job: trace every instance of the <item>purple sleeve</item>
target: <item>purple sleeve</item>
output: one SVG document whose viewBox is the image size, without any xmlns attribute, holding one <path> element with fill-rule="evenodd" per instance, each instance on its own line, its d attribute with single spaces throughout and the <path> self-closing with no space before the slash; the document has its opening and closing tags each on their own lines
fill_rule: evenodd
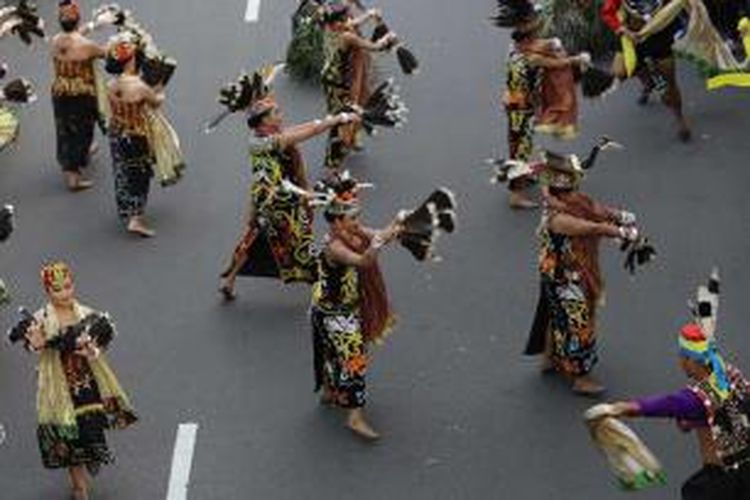
<svg viewBox="0 0 750 500">
<path fill-rule="evenodd" d="M 681 420 L 704 422 L 706 421 L 706 414 L 704 406 L 698 397 L 690 389 L 683 389 L 679 391 L 671 394 L 653 397 L 637 399 L 636 401 L 640 408 L 640 415 L 647 417 L 663 417 Z"/>
</svg>

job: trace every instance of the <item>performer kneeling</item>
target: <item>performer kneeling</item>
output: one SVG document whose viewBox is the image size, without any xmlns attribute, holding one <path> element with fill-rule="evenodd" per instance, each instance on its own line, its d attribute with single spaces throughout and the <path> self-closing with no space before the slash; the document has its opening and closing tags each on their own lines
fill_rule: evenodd
<svg viewBox="0 0 750 500">
<path fill-rule="evenodd" d="M 397 238 L 402 228 L 398 218 L 384 229 L 378 231 L 366 228 L 358 220 L 360 209 L 356 196 L 357 183 L 346 179 L 340 179 L 332 186 L 335 194 L 325 209 L 325 217 L 329 224 L 329 229 L 319 261 L 318 279 L 313 288 L 311 315 L 312 324 L 316 391 L 323 390 L 321 402 L 349 410 L 346 425 L 357 434 L 367 439 L 377 439 L 379 436 L 366 421 L 363 413 L 366 397 L 365 377 L 368 364 L 368 344 L 380 340 L 394 324 L 394 317 L 390 309 L 385 286 L 378 264 L 378 255 L 383 246 Z"/>
<path fill-rule="evenodd" d="M 107 348 L 115 333 L 113 326 L 106 316 L 79 303 L 76 299 L 72 275 L 66 263 L 56 262 L 42 267 L 41 276 L 50 303 L 31 316 L 27 314 L 10 333 L 10 340 L 14 342 L 23 340 L 27 348 L 40 354 L 38 374 L 38 420 L 37 437 L 44 467 L 49 469 L 68 468 L 74 500 L 88 499 L 88 472 L 95 475 L 101 466 L 113 462 L 114 457 L 106 442 L 105 431 L 111 429 L 124 429 L 138 420 L 128 399 L 101 351 Z"/>
<path fill-rule="evenodd" d="M 304 191 L 308 186 L 304 163 L 298 144 L 338 126 L 359 121 L 359 116 L 352 113 L 344 113 L 290 127 L 283 127 L 283 115 L 268 86 L 270 82 L 264 82 L 260 74 L 256 78 L 240 80 L 248 85 L 253 81 L 259 84 L 248 92 L 256 97 L 249 107 L 248 125 L 255 135 L 250 141 L 250 161 L 254 179 L 250 192 L 247 227 L 233 253 L 232 259 L 222 276 L 220 291 L 228 302 L 235 298 L 234 286 L 237 276 L 257 276 L 277 278 L 285 282 L 314 282 L 316 266 L 312 248 L 314 238 L 312 226 L 313 215 Z M 303 190 L 298 192 L 283 188 L 286 181 Z"/>
</svg>

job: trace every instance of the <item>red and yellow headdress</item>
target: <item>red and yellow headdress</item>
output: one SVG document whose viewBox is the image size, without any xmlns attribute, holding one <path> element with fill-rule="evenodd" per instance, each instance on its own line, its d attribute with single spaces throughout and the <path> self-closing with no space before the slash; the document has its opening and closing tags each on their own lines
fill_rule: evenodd
<svg viewBox="0 0 750 500">
<path fill-rule="evenodd" d="M 681 356 L 691 359 L 707 367 L 711 368 L 710 383 L 712 387 L 721 398 L 725 398 L 729 395 L 730 385 L 727 375 L 725 362 L 719 352 L 714 338 L 706 335 L 700 326 L 695 323 L 688 323 L 681 329 L 678 343 Z"/>
<path fill-rule="evenodd" d="M 40 274 L 42 283 L 46 291 L 47 290 L 59 290 L 63 288 L 65 282 L 68 278 L 72 279 L 72 274 L 68 265 L 61 261 L 57 261 L 46 264 L 42 268 Z"/>
</svg>

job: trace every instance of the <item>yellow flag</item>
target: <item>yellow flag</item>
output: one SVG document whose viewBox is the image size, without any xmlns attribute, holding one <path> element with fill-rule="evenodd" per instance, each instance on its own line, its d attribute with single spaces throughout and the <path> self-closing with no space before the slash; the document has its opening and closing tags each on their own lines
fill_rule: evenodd
<svg viewBox="0 0 750 500">
<path fill-rule="evenodd" d="M 627 76 L 630 77 L 633 75 L 637 64 L 637 59 L 634 42 L 633 44 L 633 40 L 625 36 L 620 37 L 625 67 Z"/>
</svg>

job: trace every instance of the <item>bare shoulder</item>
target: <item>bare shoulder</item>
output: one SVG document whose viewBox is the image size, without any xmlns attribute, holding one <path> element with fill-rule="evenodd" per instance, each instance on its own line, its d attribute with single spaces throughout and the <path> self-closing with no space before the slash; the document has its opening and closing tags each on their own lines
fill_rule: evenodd
<svg viewBox="0 0 750 500">
<path fill-rule="evenodd" d="M 65 47 L 69 45 L 69 37 L 62 33 L 58 33 L 52 37 L 50 41 L 50 45 L 52 49 L 56 51 Z"/>
</svg>

